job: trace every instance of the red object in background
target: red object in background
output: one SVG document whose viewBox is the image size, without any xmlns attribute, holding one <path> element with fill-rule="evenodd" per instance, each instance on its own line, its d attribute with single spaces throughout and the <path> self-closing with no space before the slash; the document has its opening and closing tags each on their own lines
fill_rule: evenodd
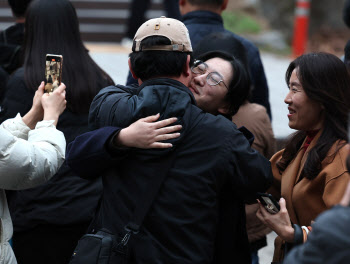
<svg viewBox="0 0 350 264">
<path fill-rule="evenodd" d="M 295 22 L 294 28 L 293 43 L 293 57 L 297 57 L 301 55 L 305 52 L 307 42 L 308 32 L 309 19 L 310 7 L 310 0 L 298 0 L 296 1 Z"/>
</svg>

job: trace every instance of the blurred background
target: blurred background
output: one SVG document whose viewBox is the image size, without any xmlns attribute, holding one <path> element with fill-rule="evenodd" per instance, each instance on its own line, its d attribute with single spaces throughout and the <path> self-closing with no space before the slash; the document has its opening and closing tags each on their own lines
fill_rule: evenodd
<svg viewBox="0 0 350 264">
<path fill-rule="evenodd" d="M 262 50 L 284 55 L 291 55 L 296 9 L 296 0 L 230 0 L 227 10 L 224 13 L 225 26 L 230 30 L 251 40 Z M 131 0 L 70 0 L 76 8 L 80 23 L 81 32 L 84 40 L 90 42 L 98 42 L 119 43 L 123 38 L 127 29 L 127 20 L 130 14 Z M 310 6 L 308 36 L 306 51 L 327 51 L 341 56 L 343 48 L 349 36 L 349 32 L 342 19 L 342 9 L 344 4 L 344 0 L 337 0 L 333 1 L 325 0 L 310 0 Z M 12 16 L 11 11 L 6 0 L 0 0 L 0 31 L 13 24 L 14 20 Z M 146 19 L 165 15 L 163 0 L 152 0 L 150 8 L 146 13 Z"/>
</svg>

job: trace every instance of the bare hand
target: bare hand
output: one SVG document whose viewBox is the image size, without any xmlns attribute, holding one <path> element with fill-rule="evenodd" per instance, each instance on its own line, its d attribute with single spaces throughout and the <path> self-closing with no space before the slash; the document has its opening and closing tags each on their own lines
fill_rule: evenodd
<svg viewBox="0 0 350 264">
<path fill-rule="evenodd" d="M 32 106 L 30 110 L 22 119 L 25 124 L 30 128 L 33 129 L 37 123 L 43 119 L 44 111 L 42 107 L 41 100 L 42 97 L 44 93 L 44 82 L 41 82 L 40 86 L 39 86 L 37 91 L 35 93 Z"/>
<path fill-rule="evenodd" d="M 172 139 L 179 137 L 181 133 L 173 133 L 179 131 L 182 127 L 181 125 L 167 126 L 177 121 L 177 118 L 171 118 L 156 122 L 160 115 L 158 114 L 144 118 L 143 118 L 135 122 L 128 127 L 124 129 L 123 128 L 115 139 L 115 144 L 120 146 L 140 148 L 146 149 L 151 148 L 168 148 L 172 147 L 172 143 L 163 143 L 159 141 L 162 141 Z"/>
<path fill-rule="evenodd" d="M 53 92 L 43 94 L 42 98 L 41 99 L 41 103 L 44 110 L 44 120 L 54 120 L 56 126 L 58 119 L 59 115 L 65 110 L 67 101 L 65 100 L 65 96 L 66 92 L 65 91 L 66 87 L 63 83 Z"/>
<path fill-rule="evenodd" d="M 260 206 L 256 214 L 257 217 L 268 227 L 274 231 L 283 239 L 288 242 L 292 243 L 294 239 L 294 229 L 291 224 L 290 218 L 287 210 L 286 207 L 285 199 L 281 198 L 279 202 L 280 206 L 280 211 L 276 214 L 270 214 L 258 200 Z"/>
</svg>

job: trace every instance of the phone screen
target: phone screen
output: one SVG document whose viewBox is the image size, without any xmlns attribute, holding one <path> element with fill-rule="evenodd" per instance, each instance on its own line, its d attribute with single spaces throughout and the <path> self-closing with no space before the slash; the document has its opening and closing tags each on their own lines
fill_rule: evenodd
<svg viewBox="0 0 350 264">
<path fill-rule="evenodd" d="M 48 92 L 46 93 L 52 92 L 57 88 L 58 88 L 61 83 L 62 77 L 62 67 L 63 59 L 62 55 L 58 55 L 48 54 L 46 56 L 45 79 L 46 77 L 45 92 Z"/>
<path fill-rule="evenodd" d="M 258 198 L 260 201 L 264 206 L 269 213 L 275 214 L 279 212 L 280 208 L 279 204 L 278 203 L 273 197 L 271 194 L 259 193 L 258 194 Z"/>
</svg>

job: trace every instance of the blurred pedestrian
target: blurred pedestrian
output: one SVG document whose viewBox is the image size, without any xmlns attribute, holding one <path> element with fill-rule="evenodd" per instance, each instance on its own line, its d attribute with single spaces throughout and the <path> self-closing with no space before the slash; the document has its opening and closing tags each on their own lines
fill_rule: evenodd
<svg viewBox="0 0 350 264">
<path fill-rule="evenodd" d="M 24 35 L 24 30 L 25 14 L 28 6 L 31 0 L 8 0 L 8 4 L 11 6 L 12 13 L 15 18 L 15 24 L 0 33 L 0 66 L 2 67 L 10 74 L 20 67 L 23 61 L 21 57 L 21 46 L 23 45 Z"/>
<path fill-rule="evenodd" d="M 269 227 L 278 234 L 275 243 L 275 249 L 273 261 L 278 262 L 283 260 L 285 253 L 294 245 L 306 241 L 311 223 L 321 213 L 339 203 L 345 191 L 350 175 L 346 165 L 346 159 L 348 154 L 347 133 L 347 116 L 350 109 L 350 77 L 344 64 L 340 59 L 333 55 L 325 53 L 310 53 L 299 57 L 289 64 L 286 74 L 286 81 L 289 91 L 284 101 L 288 106 L 289 127 L 298 130 L 291 138 L 284 149 L 276 153 L 270 160 L 274 177 L 274 183 L 268 192 L 280 199 L 280 212 L 274 215 L 267 212 L 264 207 L 260 206 L 257 216 Z"/>
<path fill-rule="evenodd" d="M 57 126 L 64 134 L 67 142 L 71 141 L 80 134 L 88 131 L 88 113 L 91 101 L 101 88 L 113 84 L 110 77 L 93 61 L 83 43 L 80 36 L 78 20 L 75 9 L 69 0 L 33 0 L 27 10 L 25 28 L 24 65 L 14 73 L 8 82 L 2 105 L 4 109 L 1 119 L 12 117 L 16 112 L 25 113 L 30 109 L 30 99 L 34 93 L 33 86 L 45 79 L 46 54 L 55 54 L 63 56 L 62 80 L 67 86 L 67 108 L 61 116 Z M 102 191 L 101 181 L 86 181 L 75 175 L 64 163 L 57 174 L 47 183 L 33 189 L 9 194 L 9 206 L 14 225 L 13 247 L 20 263 L 41 263 L 60 264 L 68 262 L 79 238 L 85 233 L 93 215 Z"/>
<path fill-rule="evenodd" d="M 132 0 L 131 4 L 131 8 L 130 15 L 128 19 L 126 35 L 122 41 L 122 44 L 131 46 L 133 38 L 138 28 L 146 21 L 145 14 L 149 8 L 151 4 L 152 0 Z M 179 11 L 178 0 L 163 0 L 163 5 L 167 14 L 167 17 L 177 19 L 179 20 L 181 16 Z"/>
</svg>

